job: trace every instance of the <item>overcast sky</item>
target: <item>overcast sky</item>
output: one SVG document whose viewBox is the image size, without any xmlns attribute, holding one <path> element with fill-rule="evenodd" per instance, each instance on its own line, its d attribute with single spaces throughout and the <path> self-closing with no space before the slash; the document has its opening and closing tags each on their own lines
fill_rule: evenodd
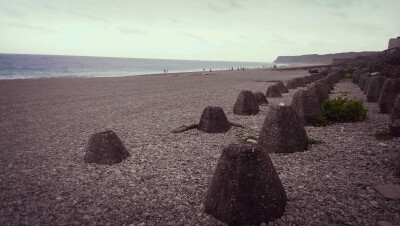
<svg viewBox="0 0 400 226">
<path fill-rule="evenodd" d="M 19 53 L 44 54 L 101 56 L 180 59 L 248 61 L 271 62 L 279 55 L 321 54 L 354 51 L 380 51 L 387 48 L 389 38 L 400 36 L 400 0 L 394 0 L 181 0 L 0 0 L 0 53 Z"/>
</svg>

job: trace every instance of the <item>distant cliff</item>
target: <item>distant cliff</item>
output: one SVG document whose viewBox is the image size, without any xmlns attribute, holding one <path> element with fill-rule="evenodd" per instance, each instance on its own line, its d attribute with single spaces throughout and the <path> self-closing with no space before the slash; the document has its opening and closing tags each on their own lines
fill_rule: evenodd
<svg viewBox="0 0 400 226">
<path fill-rule="evenodd" d="M 281 64 L 308 64 L 312 65 L 323 64 L 330 64 L 332 63 L 334 58 L 355 58 L 361 56 L 368 56 L 373 55 L 378 53 L 380 52 L 349 52 L 345 53 L 341 53 L 329 54 L 321 55 L 315 54 L 296 56 L 278 56 L 276 60 L 272 63 Z"/>
</svg>

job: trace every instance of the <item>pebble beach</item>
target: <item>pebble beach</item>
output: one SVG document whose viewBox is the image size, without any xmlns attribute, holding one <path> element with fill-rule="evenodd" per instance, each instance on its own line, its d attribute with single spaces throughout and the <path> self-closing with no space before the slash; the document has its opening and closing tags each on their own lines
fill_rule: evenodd
<svg viewBox="0 0 400 226">
<path fill-rule="evenodd" d="M 132 76 L 113 78 L 64 78 L 5 80 L 0 81 L 0 225 L 199 225 L 220 225 L 224 223 L 204 213 L 204 199 L 221 151 L 229 144 L 249 136 L 258 136 L 271 105 L 290 104 L 294 93 L 299 89 L 292 89 L 281 98 L 268 98 L 269 105 L 260 107 L 260 113 L 252 116 L 235 115 L 232 108 L 240 91 L 245 90 L 265 92 L 275 79 L 285 81 L 290 79 L 310 75 L 306 69 L 288 70 L 251 69 L 245 70 L 181 73 L 177 74 Z M 320 139 L 324 143 L 311 145 L 307 151 L 290 154 L 269 154 L 289 198 L 285 212 L 281 219 L 263 224 L 280 225 L 376 225 L 381 222 L 399 226 L 400 218 L 400 200 L 388 199 L 378 192 L 376 186 L 388 184 L 400 184 L 400 179 L 394 175 L 394 157 L 400 150 L 400 138 L 377 140 L 370 134 L 388 130 L 388 114 L 379 114 L 378 103 L 367 103 L 365 96 L 358 86 L 349 80 L 341 80 L 330 94 L 331 98 L 341 96 L 364 101 L 364 106 L 368 111 L 368 121 L 353 123 L 338 123 L 325 127 L 305 126 L 309 138 Z M 112 129 L 123 142 L 131 156 L 120 163 L 110 166 L 84 163 L 85 150 L 90 134 Z M 208 134 L 195 129 L 177 134 L 170 131 L 180 126 L 198 123 L 203 109 L 208 106 L 217 106 L 223 109 L 229 121 L 245 126 L 231 128 L 228 132 L 219 134 Z"/>
</svg>

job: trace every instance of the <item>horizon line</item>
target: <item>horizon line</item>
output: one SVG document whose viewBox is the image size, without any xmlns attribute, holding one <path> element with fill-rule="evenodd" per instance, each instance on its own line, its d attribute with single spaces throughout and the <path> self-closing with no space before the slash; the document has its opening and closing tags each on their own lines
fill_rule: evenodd
<svg viewBox="0 0 400 226">
<path fill-rule="evenodd" d="M 97 56 L 91 55 L 93 56 L 85 55 L 75 55 L 55 54 L 46 54 L 26 53 L 1 53 L 0 51 L 0 55 L 32 55 L 51 56 L 58 56 L 77 57 L 88 57 L 107 58 L 115 58 L 134 59 L 141 59 L 160 60 L 165 60 L 188 61 L 194 61 L 213 62 L 240 62 L 259 63 L 271 63 L 273 62 L 263 61 L 249 61 L 229 60 L 202 60 L 182 59 L 176 59 L 156 58 L 136 57 L 127 57 L 107 56 Z"/>
</svg>

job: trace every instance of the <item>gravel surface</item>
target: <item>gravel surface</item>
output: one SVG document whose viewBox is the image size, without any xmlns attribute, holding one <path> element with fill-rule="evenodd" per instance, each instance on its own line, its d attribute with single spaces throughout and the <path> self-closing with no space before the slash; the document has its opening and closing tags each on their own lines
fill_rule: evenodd
<svg viewBox="0 0 400 226">
<path fill-rule="evenodd" d="M 73 224 L 110 225 L 214 225 L 223 223 L 204 213 L 204 198 L 221 150 L 230 143 L 249 135 L 258 136 L 269 106 L 261 106 L 259 115 L 252 116 L 241 116 L 233 114 L 233 106 L 240 91 L 247 90 L 265 92 L 270 84 L 267 80 L 285 80 L 309 74 L 304 69 L 283 72 L 254 69 L 245 71 L 230 71 L 216 72 L 206 75 L 191 73 L 168 76 L 136 76 L 116 78 L 90 78 L 22 80 L 0 81 L 0 225 L 58 225 Z M 324 225 L 331 224 L 374 225 L 380 221 L 395 223 L 400 222 L 400 200 L 387 200 L 374 190 L 374 186 L 380 184 L 399 184 L 400 180 L 393 175 L 393 157 L 399 150 L 399 138 L 380 142 L 368 135 L 381 130 L 387 130 L 388 115 L 378 114 L 377 103 L 364 103 L 370 119 L 366 122 L 335 124 L 324 128 L 305 127 L 309 137 L 323 139 L 324 144 L 314 145 L 306 152 L 290 154 L 270 154 L 290 200 L 282 218 L 269 224 Z M 85 147 L 90 135 L 108 129 L 115 131 L 125 145 L 131 156 L 119 164 L 108 166 L 83 163 Z M 179 126 L 197 123 L 204 108 L 209 105 L 223 107 L 229 121 L 242 125 L 246 128 L 233 127 L 226 134 L 207 134 L 195 129 L 177 135 L 169 131 Z M 332 96 L 345 95 L 351 98 L 365 100 L 365 96 L 355 84 L 345 81 L 337 84 Z M 290 103 L 295 89 L 279 98 L 268 98 L 269 104 Z"/>
</svg>

